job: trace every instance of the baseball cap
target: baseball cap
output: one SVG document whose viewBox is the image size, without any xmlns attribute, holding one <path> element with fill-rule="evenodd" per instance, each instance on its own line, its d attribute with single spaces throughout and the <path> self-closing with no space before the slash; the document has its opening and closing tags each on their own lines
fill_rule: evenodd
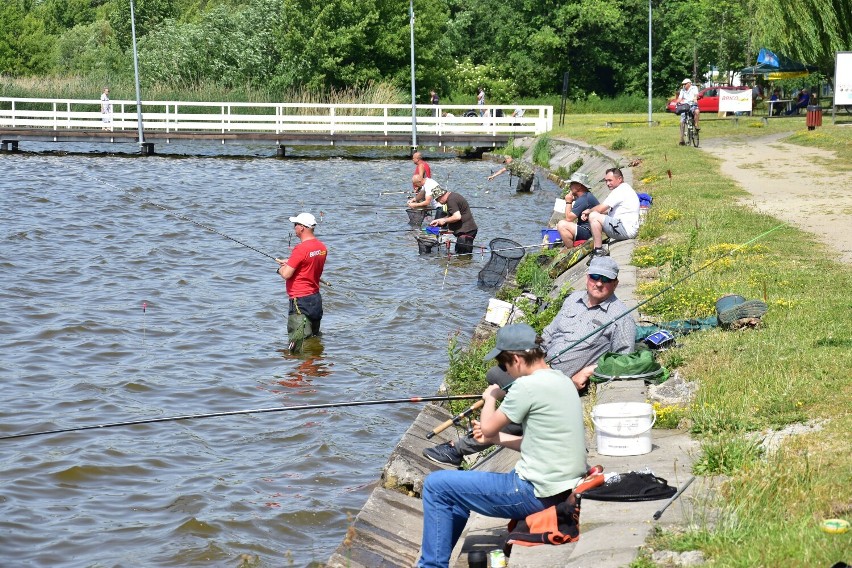
<svg viewBox="0 0 852 568">
<path fill-rule="evenodd" d="M 299 214 L 295 217 L 290 217 L 289 220 L 291 223 L 298 224 L 311 228 L 315 227 L 317 223 L 316 219 L 313 214 L 308 213 L 304 212 Z"/>
<path fill-rule="evenodd" d="M 569 180 L 569 184 L 572 183 L 578 183 L 582 185 L 588 189 L 590 186 L 587 174 L 579 172 L 574 172 L 576 173 L 572 174 Z"/>
<path fill-rule="evenodd" d="M 605 256 L 597 256 L 592 259 L 587 270 L 587 274 L 596 274 L 604 276 L 614 280 L 618 278 L 619 268 L 616 262 L 611 257 Z"/>
<path fill-rule="evenodd" d="M 691 79 L 689 78 L 685 78 L 682 82 L 682 84 L 692 83 Z"/>
<path fill-rule="evenodd" d="M 536 340 L 537 335 L 534 329 L 526 323 L 506 325 L 496 333 L 496 346 L 484 358 L 485 362 L 498 356 L 501 351 L 524 351 L 538 347 Z"/>
</svg>

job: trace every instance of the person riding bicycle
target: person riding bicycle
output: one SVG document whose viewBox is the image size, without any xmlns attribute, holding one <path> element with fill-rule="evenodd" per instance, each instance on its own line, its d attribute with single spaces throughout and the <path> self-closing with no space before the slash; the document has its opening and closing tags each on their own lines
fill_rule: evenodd
<svg viewBox="0 0 852 568">
<path fill-rule="evenodd" d="M 694 118 L 695 130 L 699 132 L 699 121 L 700 111 L 698 105 L 698 88 L 692 85 L 691 79 L 687 78 L 682 81 L 682 87 L 674 104 L 689 104 L 691 112 Z M 682 113 L 680 127 L 680 145 L 685 145 L 684 136 L 686 113 Z"/>
</svg>

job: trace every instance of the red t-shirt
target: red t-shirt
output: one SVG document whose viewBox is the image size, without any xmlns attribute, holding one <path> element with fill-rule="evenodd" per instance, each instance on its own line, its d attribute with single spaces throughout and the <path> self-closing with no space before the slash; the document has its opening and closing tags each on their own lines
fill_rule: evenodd
<svg viewBox="0 0 852 568">
<path fill-rule="evenodd" d="M 414 174 L 420 174 L 420 166 L 423 165 L 423 173 L 422 178 L 431 178 L 431 169 L 428 163 L 421 159 L 421 161 L 416 165 Z"/>
<path fill-rule="evenodd" d="M 297 244 L 287 261 L 287 265 L 292 267 L 295 271 L 292 277 L 286 280 L 286 288 L 289 298 L 299 298 L 319 292 L 319 282 L 327 256 L 327 247 L 317 239 L 310 239 Z"/>
</svg>

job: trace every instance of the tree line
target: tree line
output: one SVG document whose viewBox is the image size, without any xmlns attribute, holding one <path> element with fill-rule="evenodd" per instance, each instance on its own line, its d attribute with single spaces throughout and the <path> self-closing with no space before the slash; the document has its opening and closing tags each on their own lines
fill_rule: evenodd
<svg viewBox="0 0 852 568">
<path fill-rule="evenodd" d="M 323 90 L 355 87 L 375 82 L 391 83 L 405 93 L 410 81 L 409 1 L 405 0 L 133 0 L 141 77 L 144 85 L 167 85 L 178 90 L 211 83 L 225 89 L 251 86 L 273 91 L 303 88 Z M 474 97 L 478 86 L 484 86 L 492 102 L 534 98 L 561 94 L 566 72 L 571 99 L 647 94 L 648 30 L 649 0 L 414 0 L 417 98 L 426 103 L 428 90 L 436 90 L 447 101 Z M 774 0 L 650 0 L 653 17 L 653 84 L 655 96 L 671 95 L 684 76 L 699 78 L 716 69 L 721 82 L 737 69 L 753 64 L 761 46 L 819 67 L 827 76 L 833 74 L 835 50 L 852 50 L 852 0 L 817 0 L 785 4 Z M 3 0 L 0 4 L 0 74 L 12 77 L 71 75 L 95 77 L 106 83 L 133 75 L 130 0 Z"/>
</svg>

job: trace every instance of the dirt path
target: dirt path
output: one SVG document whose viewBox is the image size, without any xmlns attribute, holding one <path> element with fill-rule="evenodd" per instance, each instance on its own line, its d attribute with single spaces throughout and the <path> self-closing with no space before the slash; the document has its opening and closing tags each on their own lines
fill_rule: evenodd
<svg viewBox="0 0 852 568">
<path fill-rule="evenodd" d="M 702 140 L 701 148 L 720 159 L 722 173 L 738 182 L 751 195 L 740 202 L 814 234 L 818 239 L 837 252 L 840 262 L 852 264 L 852 172 L 848 163 L 842 161 L 834 152 L 784 143 L 779 140 L 788 134 L 778 134 L 755 139 L 717 139 Z"/>
</svg>

